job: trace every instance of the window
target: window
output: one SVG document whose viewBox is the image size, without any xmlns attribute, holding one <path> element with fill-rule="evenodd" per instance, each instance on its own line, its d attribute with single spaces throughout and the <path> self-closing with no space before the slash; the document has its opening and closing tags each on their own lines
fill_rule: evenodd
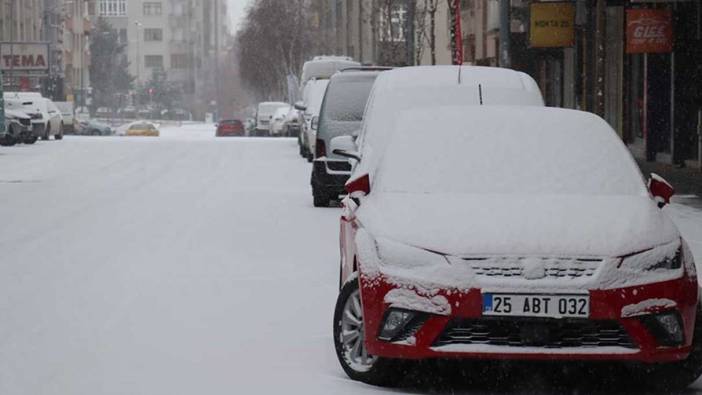
<svg viewBox="0 0 702 395">
<path fill-rule="evenodd" d="M 126 44 L 128 41 L 128 36 L 127 29 L 120 29 L 119 32 L 119 42 L 123 44 Z"/>
<path fill-rule="evenodd" d="M 114 16 L 127 16 L 126 7 L 126 0 L 99 0 L 98 6 L 98 10 L 99 16 L 107 17 Z"/>
<path fill-rule="evenodd" d="M 171 68 L 174 69 L 186 69 L 189 67 L 189 63 L 188 56 L 187 54 L 172 54 L 171 57 Z"/>
<path fill-rule="evenodd" d="M 143 14 L 146 16 L 157 16 L 162 15 L 162 6 L 161 2 L 145 2 L 143 5 Z"/>
<path fill-rule="evenodd" d="M 163 68 L 163 56 L 161 55 L 146 55 L 144 58 L 144 63 L 145 67 L 150 68 Z"/>
<path fill-rule="evenodd" d="M 144 29 L 144 41 L 163 41 L 163 31 L 162 29 L 158 29 L 148 28 L 149 29 Z"/>
</svg>

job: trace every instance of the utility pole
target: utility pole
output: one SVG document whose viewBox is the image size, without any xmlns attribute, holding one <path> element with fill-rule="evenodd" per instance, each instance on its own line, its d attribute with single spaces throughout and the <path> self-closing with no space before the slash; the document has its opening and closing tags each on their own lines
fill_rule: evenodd
<svg viewBox="0 0 702 395">
<path fill-rule="evenodd" d="M 141 81 L 140 74 L 140 67 L 141 63 L 140 54 L 140 42 L 141 38 L 139 33 L 142 23 L 136 20 L 134 23 L 136 27 L 136 67 L 137 73 L 136 77 L 137 85 L 139 85 Z M 139 93 L 138 90 L 135 96 L 135 105 L 138 105 L 139 97 Z"/>
<path fill-rule="evenodd" d="M 499 8 L 500 26 L 499 38 L 500 42 L 500 66 L 506 68 L 511 68 L 511 4 L 511 0 L 500 0 Z"/>
<path fill-rule="evenodd" d="M 605 21 L 606 13 L 605 0 L 597 0 L 595 10 L 596 16 L 595 36 L 594 49 L 595 60 L 594 87 L 594 113 L 604 117 L 605 107 L 605 49 L 606 41 L 605 32 L 606 26 Z"/>
<path fill-rule="evenodd" d="M 221 110 L 221 104 L 219 76 L 219 36 L 220 32 L 219 19 L 219 0 L 214 0 L 214 10 L 213 14 L 214 20 L 214 29 L 215 27 L 214 36 L 214 80 L 216 100 L 216 108 L 215 121 L 218 121 L 220 116 Z"/>
</svg>

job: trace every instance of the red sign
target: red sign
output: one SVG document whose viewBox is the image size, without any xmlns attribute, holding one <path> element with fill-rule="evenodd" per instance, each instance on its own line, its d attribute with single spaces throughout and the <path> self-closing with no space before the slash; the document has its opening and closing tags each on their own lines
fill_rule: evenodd
<svg viewBox="0 0 702 395">
<path fill-rule="evenodd" d="M 649 9 L 629 9 L 627 12 L 627 41 L 626 52 L 630 54 L 639 53 L 668 53 L 673 51 L 673 33 L 671 12 L 669 10 Z"/>
</svg>

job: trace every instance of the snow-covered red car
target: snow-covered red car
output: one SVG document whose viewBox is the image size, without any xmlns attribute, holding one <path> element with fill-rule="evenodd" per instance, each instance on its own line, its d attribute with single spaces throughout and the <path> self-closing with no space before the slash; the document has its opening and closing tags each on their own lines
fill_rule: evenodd
<svg viewBox="0 0 702 395">
<path fill-rule="evenodd" d="M 394 361 L 438 358 L 589 361 L 624 362 L 644 382 L 670 389 L 690 385 L 702 372 L 702 317 L 699 313 L 697 275 L 690 248 L 662 208 L 669 201 L 674 189 L 654 174 L 647 185 L 629 151 L 607 123 L 591 113 L 544 107 L 429 106 L 396 114 L 395 132 L 384 148 L 383 159 L 376 166 L 358 166 L 346 185 L 349 195 L 344 201 L 341 222 L 341 259 L 340 290 L 334 317 L 334 344 L 342 367 L 351 378 L 373 384 L 392 384 L 398 379 Z M 358 158 L 358 154 L 333 146 L 339 154 Z"/>
</svg>

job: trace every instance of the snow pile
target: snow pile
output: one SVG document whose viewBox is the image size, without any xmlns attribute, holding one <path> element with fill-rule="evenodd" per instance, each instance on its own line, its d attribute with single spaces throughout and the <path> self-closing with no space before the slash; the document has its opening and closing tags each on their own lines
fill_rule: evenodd
<svg viewBox="0 0 702 395">
<path fill-rule="evenodd" d="M 676 302 L 669 299 L 662 298 L 660 299 L 648 299 L 638 303 L 624 306 L 621 311 L 621 318 L 628 318 L 656 312 L 675 307 L 678 306 Z"/>
</svg>

